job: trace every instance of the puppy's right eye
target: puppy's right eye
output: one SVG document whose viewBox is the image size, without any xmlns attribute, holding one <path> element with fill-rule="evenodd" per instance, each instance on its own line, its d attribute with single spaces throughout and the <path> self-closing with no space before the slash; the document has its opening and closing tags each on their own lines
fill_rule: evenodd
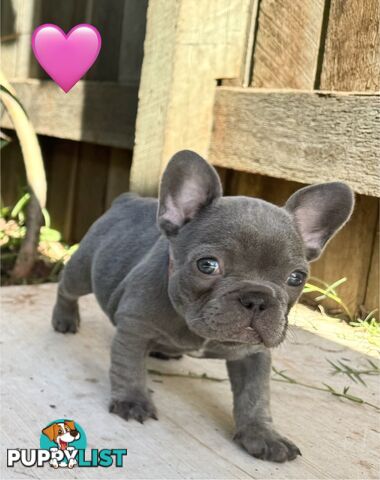
<svg viewBox="0 0 380 480">
<path fill-rule="evenodd" d="M 197 266 L 199 270 L 200 271 L 205 274 L 210 275 L 221 273 L 220 272 L 219 262 L 214 258 L 202 258 L 197 261 Z"/>
</svg>

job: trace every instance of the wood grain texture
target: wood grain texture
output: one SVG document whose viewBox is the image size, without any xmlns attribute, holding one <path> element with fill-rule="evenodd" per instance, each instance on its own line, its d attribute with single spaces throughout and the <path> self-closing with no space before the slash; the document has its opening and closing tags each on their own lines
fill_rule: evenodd
<svg viewBox="0 0 380 480">
<path fill-rule="evenodd" d="M 132 151 L 114 148 L 112 148 L 110 154 L 110 159 L 106 191 L 106 203 L 105 207 L 109 208 L 114 199 L 119 195 L 129 190 L 130 170 L 132 159 Z"/>
<path fill-rule="evenodd" d="M 212 124 L 212 113 L 216 79 L 239 77 L 244 60 L 247 26 L 250 20 L 250 0 L 184 0 L 180 2 L 172 0 L 158 0 L 149 3 L 145 51 L 139 94 L 139 109 L 136 127 L 136 141 L 131 176 L 131 189 L 144 194 L 156 194 L 159 175 L 173 153 L 184 148 L 193 149 L 204 155 L 208 153 Z"/>
<path fill-rule="evenodd" d="M 380 2 L 376 0 L 331 0 L 331 4 L 321 79 L 320 88 L 333 90 L 378 91 L 380 87 Z"/>
<path fill-rule="evenodd" d="M 15 135 L 12 135 L 12 141 L 5 147 L 1 151 L 1 200 L 4 206 L 8 206 L 13 207 L 25 192 L 25 188 L 27 184 L 24 164 L 20 146 Z"/>
<path fill-rule="evenodd" d="M 70 242 L 72 238 L 73 219 L 75 210 L 80 209 L 79 205 L 75 204 L 75 191 L 78 169 L 80 143 L 66 140 L 56 139 L 45 137 L 40 138 L 45 145 L 47 139 L 50 144 L 49 152 L 45 157 L 45 162 L 47 166 L 48 193 L 47 202 L 47 207 L 51 217 L 52 223 L 52 227 L 60 231 L 65 241 Z M 90 173 L 86 172 L 87 176 Z"/>
<path fill-rule="evenodd" d="M 89 23 L 93 24 L 99 31 L 102 37 L 102 47 L 95 63 L 91 68 L 86 75 L 86 80 L 111 81 L 117 81 L 119 74 L 119 60 L 122 36 L 122 30 L 124 11 L 124 6 L 126 2 L 123 0 L 97 0 L 92 3 L 91 15 Z"/>
<path fill-rule="evenodd" d="M 51 81 L 30 79 L 12 82 L 20 99 L 29 115 L 37 133 L 64 139 L 79 140 L 104 145 L 127 148 L 132 148 L 134 141 L 134 129 L 137 106 L 137 88 L 133 86 L 121 86 L 112 82 L 88 82 L 80 81 L 67 95 L 62 91 Z M 7 128 L 13 127 L 6 113 L 1 118 L 1 126 Z"/>
<path fill-rule="evenodd" d="M 379 241 L 379 212 L 380 208 L 378 204 L 377 217 L 377 224 L 374 230 L 374 239 L 370 261 L 370 264 L 364 302 L 365 309 L 369 312 L 376 310 L 375 315 L 378 319 L 380 316 L 380 302 L 379 277 L 380 257 L 379 253 L 380 248 Z"/>
<path fill-rule="evenodd" d="M 378 91 L 380 87 L 380 3 L 376 0 L 363 0 L 359 2 L 352 0 L 331 0 L 325 43 L 325 47 L 321 69 L 321 76 L 315 80 L 319 88 L 335 90 Z M 313 271 L 316 275 L 330 279 L 334 276 L 349 276 L 348 282 L 340 288 L 345 300 L 351 305 L 356 302 L 355 308 L 364 306 L 364 310 L 370 311 L 378 306 L 379 279 L 376 270 L 376 252 L 372 249 L 376 248 L 376 226 L 378 214 L 377 200 L 358 196 L 354 215 L 347 227 L 329 247 L 325 254 L 324 260 L 316 264 Z M 362 168 L 358 165 L 352 167 L 352 174 L 365 181 L 362 171 L 368 171 L 368 177 L 374 179 L 379 185 L 379 148 L 377 148 L 377 163 L 376 172 L 371 172 L 371 160 L 364 162 Z M 363 116 L 360 120 L 361 127 L 371 129 L 375 138 L 379 139 L 379 123 L 371 128 Z M 360 192 L 377 195 L 371 188 Z M 380 101 L 378 100 L 376 106 L 378 118 Z"/>
<path fill-rule="evenodd" d="M 369 310 L 365 302 L 368 276 L 373 248 L 373 242 L 378 214 L 378 199 L 362 195 L 357 195 L 355 209 L 349 222 L 328 245 L 320 260 L 311 265 L 311 274 L 316 277 L 330 284 L 346 276 L 347 281 L 336 289 L 339 295 L 347 305 L 352 313 L 357 313 L 360 307 L 364 305 L 365 309 Z M 340 308 L 333 300 L 324 303 L 330 308 Z"/>
<path fill-rule="evenodd" d="M 87 6 L 90 0 L 66 0 L 63 2 L 56 2 L 49 0 L 34 0 L 34 8 L 29 12 L 31 27 L 30 25 L 29 35 L 33 32 L 35 28 L 45 23 L 50 23 L 58 25 L 67 33 L 73 26 L 82 23 L 91 23 L 89 18 L 86 18 Z M 29 39 L 28 50 L 30 53 L 30 60 L 27 64 L 29 68 L 29 73 L 23 77 L 46 79 L 50 79 L 47 73 L 40 66 L 33 54 Z"/>
<path fill-rule="evenodd" d="M 291 92 L 268 92 L 261 90 L 220 87 L 216 93 L 213 135 L 210 152 L 210 159 L 214 165 L 307 183 L 340 179 L 349 183 L 356 192 L 378 196 L 380 192 L 378 154 L 380 147 L 378 108 L 379 97 L 371 95 L 353 95 L 325 93 Z"/>
<path fill-rule="evenodd" d="M 1 43 L 2 68 L 8 79 L 12 78 L 16 76 L 20 78 L 27 78 L 30 73 L 30 66 L 33 56 L 31 46 L 31 37 L 33 30 L 33 24 L 34 12 L 38 10 L 39 4 L 38 0 L 9 0 L 1 4 L 4 11 L 6 21 L 14 23 L 11 25 L 7 24 L 7 31 L 11 32 L 9 39 Z"/>
<path fill-rule="evenodd" d="M 244 52 L 240 68 L 240 72 L 239 76 L 232 78 L 220 79 L 223 86 L 233 86 L 248 87 L 251 79 L 253 55 L 255 41 L 255 37 L 257 32 L 257 22 L 261 0 L 251 0 L 250 2 L 246 25 L 246 30 L 245 37 L 243 41 L 243 45 Z"/>
<path fill-rule="evenodd" d="M 275 204 L 279 206 L 283 206 L 292 193 L 306 185 L 301 183 L 249 173 L 243 172 L 235 172 L 228 186 L 227 195 L 245 195 L 260 198 Z"/>
<path fill-rule="evenodd" d="M 322 22 L 325 0 L 261 0 L 260 5 L 255 47 L 253 61 L 253 68 L 251 85 L 255 87 L 278 88 L 312 89 L 314 84 L 318 55 Z"/>
<path fill-rule="evenodd" d="M 147 28 L 144 45 L 144 58 L 142 66 L 139 94 L 138 114 L 136 121 L 136 133 L 133 160 L 131 174 L 131 187 L 133 191 L 144 193 L 148 195 L 156 193 L 158 178 L 160 174 L 162 151 L 165 132 L 166 115 L 171 88 L 171 81 L 175 49 L 174 45 L 176 36 L 177 20 L 179 9 L 179 3 L 174 0 L 157 0 L 149 3 L 147 14 Z"/>
<path fill-rule="evenodd" d="M 105 209 L 106 191 L 109 166 L 110 149 L 108 147 L 85 143 L 81 143 L 79 153 L 79 161 L 77 169 L 77 178 L 75 192 L 73 223 L 73 227 L 71 239 L 74 243 L 80 241 L 89 228 L 101 215 Z"/>
<path fill-rule="evenodd" d="M 0 2 L 1 14 L 1 30 L 2 34 L 1 47 L 1 62 L 4 75 L 8 78 L 13 78 L 17 72 L 17 41 L 20 35 L 18 28 L 18 23 L 20 20 L 20 7 L 22 0 L 7 0 L 4 2 Z"/>
<path fill-rule="evenodd" d="M 124 11 L 122 29 L 122 34 L 120 47 L 118 79 L 119 82 L 131 85 L 138 85 L 140 80 L 142 63 L 144 54 L 144 42 L 146 26 L 146 17 L 148 5 L 148 0 L 126 0 L 124 3 Z"/>
<path fill-rule="evenodd" d="M 7 448 L 31 448 L 31 438 L 35 439 L 46 423 L 62 414 L 80 423 L 85 428 L 89 448 L 128 448 L 128 455 L 124 460 L 124 468 L 81 468 L 52 470 L 51 466 L 26 468 L 18 464 L 8 469 L 5 462 L 1 463 L 0 478 L 9 480 L 27 478 L 45 480 L 74 478 L 78 480 L 143 479 L 157 480 L 212 479 L 216 480 L 289 479 L 327 480 L 360 479 L 379 479 L 377 412 L 372 407 L 342 400 L 327 393 L 276 381 L 271 382 L 272 411 L 276 428 L 299 446 L 303 455 L 294 461 L 277 464 L 252 458 L 233 440 L 232 397 L 224 360 L 215 359 L 197 359 L 186 356 L 182 360 L 165 362 L 149 357 L 147 367 L 164 375 L 147 375 L 148 387 L 154 391 L 153 398 L 158 410 L 159 422 L 147 421 L 143 426 L 134 421 L 127 422 L 108 412 L 110 347 L 115 330 L 91 294 L 80 299 L 81 329 L 79 334 L 67 336 L 58 335 L 48 326 L 56 295 L 56 284 L 5 287 L 1 308 L 5 320 L 2 326 L 2 415 L 0 442 L 1 455 L 5 458 Z M 368 358 L 378 363 L 375 348 L 367 354 L 348 326 L 334 321 L 299 305 L 289 316 L 293 334 L 273 354 L 273 366 L 299 381 L 316 386 L 329 384 L 341 392 L 346 385 L 351 386 L 352 394 L 379 406 L 378 376 L 364 376 L 366 385 L 351 382 L 346 375 L 331 376 L 331 367 L 325 359 L 335 362 L 343 359 L 355 369 L 368 369 Z M 226 381 L 188 378 L 189 372 Z M 62 397 L 62 385 L 70 385 Z"/>
</svg>

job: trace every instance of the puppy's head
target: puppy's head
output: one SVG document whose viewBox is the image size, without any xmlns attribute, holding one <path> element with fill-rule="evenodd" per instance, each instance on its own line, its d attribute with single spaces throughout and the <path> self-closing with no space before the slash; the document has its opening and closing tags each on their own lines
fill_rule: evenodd
<svg viewBox="0 0 380 480">
<path fill-rule="evenodd" d="M 290 197 L 285 206 L 281 208 L 261 200 L 247 197 L 222 197 L 222 190 L 219 178 L 214 168 L 194 152 L 182 151 L 173 156 L 164 173 L 160 189 L 158 216 L 158 225 L 170 241 L 170 259 L 169 294 L 174 307 L 185 319 L 190 329 L 202 337 L 227 342 L 262 344 L 268 347 L 276 346 L 285 338 L 288 312 L 300 295 L 308 275 L 308 263 L 318 258 L 329 239 L 341 228 L 351 215 L 354 201 L 353 193 L 348 186 L 340 182 L 325 183 L 303 188 Z"/>
<path fill-rule="evenodd" d="M 64 422 L 55 423 L 43 429 L 42 432 L 48 437 L 50 441 L 55 441 L 62 450 L 66 449 L 68 444 L 80 438 L 80 434 L 76 428 L 74 421 L 69 420 L 65 420 Z"/>
</svg>

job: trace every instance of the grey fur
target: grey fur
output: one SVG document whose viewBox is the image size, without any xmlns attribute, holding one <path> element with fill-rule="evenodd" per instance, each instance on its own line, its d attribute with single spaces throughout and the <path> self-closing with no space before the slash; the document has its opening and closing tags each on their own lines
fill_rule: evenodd
<svg viewBox="0 0 380 480">
<path fill-rule="evenodd" d="M 329 239 L 350 217 L 354 201 L 352 191 L 344 184 L 337 182 L 307 187 L 295 193 L 283 209 L 258 199 L 246 197 L 223 197 L 219 179 L 213 167 L 194 152 L 184 151 L 176 154 L 170 162 L 163 176 L 159 202 L 126 193 L 115 200 L 111 208 L 91 228 L 64 270 L 53 315 L 53 327 L 60 332 L 75 332 L 79 325 L 78 297 L 93 292 L 102 308 L 116 327 L 111 356 L 111 411 L 126 419 L 133 418 L 141 422 L 150 417 L 158 418 L 146 384 L 145 358 L 150 351 L 157 351 L 170 356 L 187 353 L 205 357 L 226 359 L 234 397 L 234 413 L 237 431 L 236 438 L 251 455 L 274 461 L 293 460 L 300 452 L 296 446 L 274 430 L 269 406 L 270 348 L 278 345 L 285 338 L 288 312 L 300 296 L 303 286 L 287 286 L 288 275 L 296 270 L 308 273 L 308 261 L 317 257 Z M 216 258 L 220 265 L 215 275 L 207 275 L 197 269 L 197 260 L 206 257 Z"/>
</svg>

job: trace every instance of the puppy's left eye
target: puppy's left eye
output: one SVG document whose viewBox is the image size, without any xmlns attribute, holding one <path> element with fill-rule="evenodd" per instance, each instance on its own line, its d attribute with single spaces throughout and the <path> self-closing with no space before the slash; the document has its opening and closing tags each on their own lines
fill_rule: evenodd
<svg viewBox="0 0 380 480">
<path fill-rule="evenodd" d="M 304 272 L 298 271 L 293 271 L 289 276 L 287 280 L 287 284 L 290 286 L 295 287 L 301 286 L 304 281 L 306 277 L 306 275 Z"/>
<path fill-rule="evenodd" d="M 220 272 L 219 262 L 214 258 L 202 258 L 197 261 L 197 266 L 199 270 L 200 271 L 205 274 L 210 275 L 221 273 Z"/>
</svg>

